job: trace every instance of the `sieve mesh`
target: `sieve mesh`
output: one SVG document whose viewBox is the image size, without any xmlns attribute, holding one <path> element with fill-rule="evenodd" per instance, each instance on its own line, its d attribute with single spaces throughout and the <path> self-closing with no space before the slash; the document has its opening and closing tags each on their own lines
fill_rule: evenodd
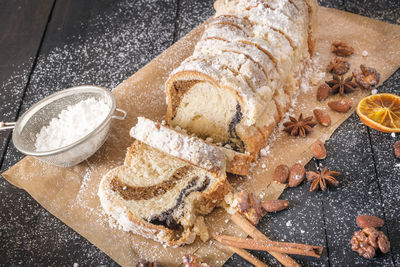
<svg viewBox="0 0 400 267">
<path fill-rule="evenodd" d="M 14 144 L 19 150 L 25 154 L 35 156 L 39 159 L 55 165 L 65 167 L 75 165 L 89 157 L 97 151 L 106 140 L 110 127 L 111 117 L 115 110 L 115 99 L 111 92 L 107 89 L 95 86 L 80 86 L 64 90 L 54 94 L 40 101 L 29 109 L 17 122 L 13 134 L 13 140 Z M 47 126 L 53 118 L 57 117 L 61 112 L 69 106 L 76 104 L 91 97 L 97 100 L 103 100 L 109 106 L 110 111 L 106 119 L 91 133 L 70 145 L 50 151 L 36 151 L 35 144 L 36 140 L 36 136 L 40 131 L 43 126 Z"/>
</svg>

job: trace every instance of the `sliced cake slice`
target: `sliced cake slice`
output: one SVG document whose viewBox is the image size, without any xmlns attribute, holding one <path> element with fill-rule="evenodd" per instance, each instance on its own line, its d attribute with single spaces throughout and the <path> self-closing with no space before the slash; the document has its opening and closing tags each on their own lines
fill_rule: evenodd
<svg viewBox="0 0 400 267">
<path fill-rule="evenodd" d="M 213 145 L 194 136 L 188 136 L 184 131 L 179 128 L 172 128 L 167 126 L 142 117 L 138 117 L 138 123 L 130 130 L 130 135 L 136 139 L 144 143 L 161 151 L 176 157 L 184 161 L 212 172 L 222 175 L 225 170 L 230 173 L 241 175 L 247 175 L 251 160 L 250 155 L 244 153 L 240 153 L 227 148 Z M 125 165 L 131 166 L 141 159 L 133 158 L 138 155 L 134 152 L 135 148 L 134 146 L 129 149 L 125 159 Z"/>
<path fill-rule="evenodd" d="M 103 209 L 119 223 L 125 231 L 129 231 L 171 246 L 175 246 L 192 243 L 198 234 L 204 241 L 209 237 L 202 215 L 208 214 L 224 197 L 230 188 L 224 172 L 216 171 L 211 172 L 153 148 L 141 142 L 136 140 L 128 151 L 130 166 L 120 166 L 107 173 L 102 179 L 98 193 Z M 208 166 L 210 170 L 217 170 L 225 164 L 216 160 L 214 166 Z"/>
</svg>

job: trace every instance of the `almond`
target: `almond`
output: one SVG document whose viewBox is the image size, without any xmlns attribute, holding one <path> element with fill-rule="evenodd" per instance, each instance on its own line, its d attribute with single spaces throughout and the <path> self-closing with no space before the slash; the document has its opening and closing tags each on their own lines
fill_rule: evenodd
<svg viewBox="0 0 400 267">
<path fill-rule="evenodd" d="M 277 166 L 274 172 L 274 181 L 275 181 L 282 184 L 286 183 L 287 179 L 289 175 L 289 171 L 290 171 L 288 166 L 283 164 L 282 164 L 278 166 Z"/>
<path fill-rule="evenodd" d="M 290 171 L 289 178 L 289 184 L 288 182 L 289 187 L 296 187 L 304 180 L 305 176 L 305 169 L 301 164 L 297 163 L 293 165 Z"/>
<path fill-rule="evenodd" d="M 318 159 L 322 159 L 326 158 L 326 156 L 327 152 L 323 142 L 319 141 L 321 140 L 316 140 L 312 145 L 311 147 L 311 151 L 314 157 Z"/>
<path fill-rule="evenodd" d="M 361 215 L 357 217 L 356 222 L 359 227 L 362 228 L 372 227 L 377 228 L 381 227 L 384 225 L 384 221 L 382 219 L 375 216 L 369 215 Z"/>
<path fill-rule="evenodd" d="M 394 144 L 394 152 L 397 158 L 400 158 L 400 141 L 396 141 Z"/>
<path fill-rule="evenodd" d="M 319 109 L 314 109 L 313 113 L 314 113 L 315 116 L 317 121 L 323 126 L 327 127 L 331 125 L 331 120 L 330 116 L 326 111 Z"/>
<path fill-rule="evenodd" d="M 320 85 L 317 90 L 317 100 L 320 101 L 325 100 L 329 95 L 331 89 L 329 85 L 326 83 L 324 83 Z"/>
<path fill-rule="evenodd" d="M 348 111 L 352 108 L 352 102 L 351 100 L 347 100 L 341 99 L 343 100 L 332 101 L 328 102 L 328 106 L 333 110 L 339 112 L 344 113 Z"/>
<path fill-rule="evenodd" d="M 268 212 L 275 212 L 280 211 L 286 209 L 289 205 L 289 201 L 285 200 L 267 200 L 261 203 L 264 209 Z"/>
</svg>

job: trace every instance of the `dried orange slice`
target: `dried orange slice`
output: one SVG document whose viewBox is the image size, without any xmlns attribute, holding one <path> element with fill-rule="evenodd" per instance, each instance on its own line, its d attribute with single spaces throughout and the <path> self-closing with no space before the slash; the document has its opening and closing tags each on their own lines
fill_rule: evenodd
<svg viewBox="0 0 400 267">
<path fill-rule="evenodd" d="M 366 97 L 361 100 L 358 105 L 356 111 L 360 118 L 366 125 L 379 131 L 388 133 L 395 132 L 400 132 L 400 96 L 395 95 L 393 94 L 383 93 L 381 94 L 377 94 Z"/>
</svg>

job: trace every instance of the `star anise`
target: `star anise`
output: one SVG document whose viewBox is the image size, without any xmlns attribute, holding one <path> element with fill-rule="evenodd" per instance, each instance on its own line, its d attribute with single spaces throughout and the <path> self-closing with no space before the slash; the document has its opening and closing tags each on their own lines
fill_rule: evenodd
<svg viewBox="0 0 400 267">
<path fill-rule="evenodd" d="M 337 187 L 339 183 L 335 178 L 339 176 L 341 172 L 332 171 L 328 171 L 327 167 L 324 167 L 320 173 L 318 172 L 310 171 L 306 173 L 307 179 L 308 182 L 312 182 L 310 189 L 311 192 L 317 191 L 319 188 L 323 191 L 326 191 L 327 187 L 327 185 L 331 185 L 332 186 Z"/>
<path fill-rule="evenodd" d="M 313 127 L 317 124 L 316 122 L 312 121 L 313 117 L 311 116 L 303 119 L 303 117 L 302 112 L 297 120 L 293 117 L 289 116 L 290 121 L 288 121 L 283 124 L 285 128 L 284 127 L 284 131 L 288 132 L 291 136 L 296 136 L 300 135 L 301 137 L 305 137 L 307 134 L 311 132 Z"/>
<path fill-rule="evenodd" d="M 346 73 L 349 69 L 350 68 L 350 64 L 345 58 L 339 57 L 335 57 L 329 64 L 327 67 L 327 72 L 330 72 L 338 75 L 342 75 Z"/>
<path fill-rule="evenodd" d="M 353 76 L 347 77 L 349 78 L 344 79 L 344 76 L 339 76 L 334 74 L 332 79 L 333 80 L 325 82 L 331 87 L 331 94 L 335 94 L 338 93 L 341 95 L 343 95 L 347 93 L 352 93 L 355 89 L 357 86 L 357 84 L 353 82 L 352 83 Z"/>
</svg>

